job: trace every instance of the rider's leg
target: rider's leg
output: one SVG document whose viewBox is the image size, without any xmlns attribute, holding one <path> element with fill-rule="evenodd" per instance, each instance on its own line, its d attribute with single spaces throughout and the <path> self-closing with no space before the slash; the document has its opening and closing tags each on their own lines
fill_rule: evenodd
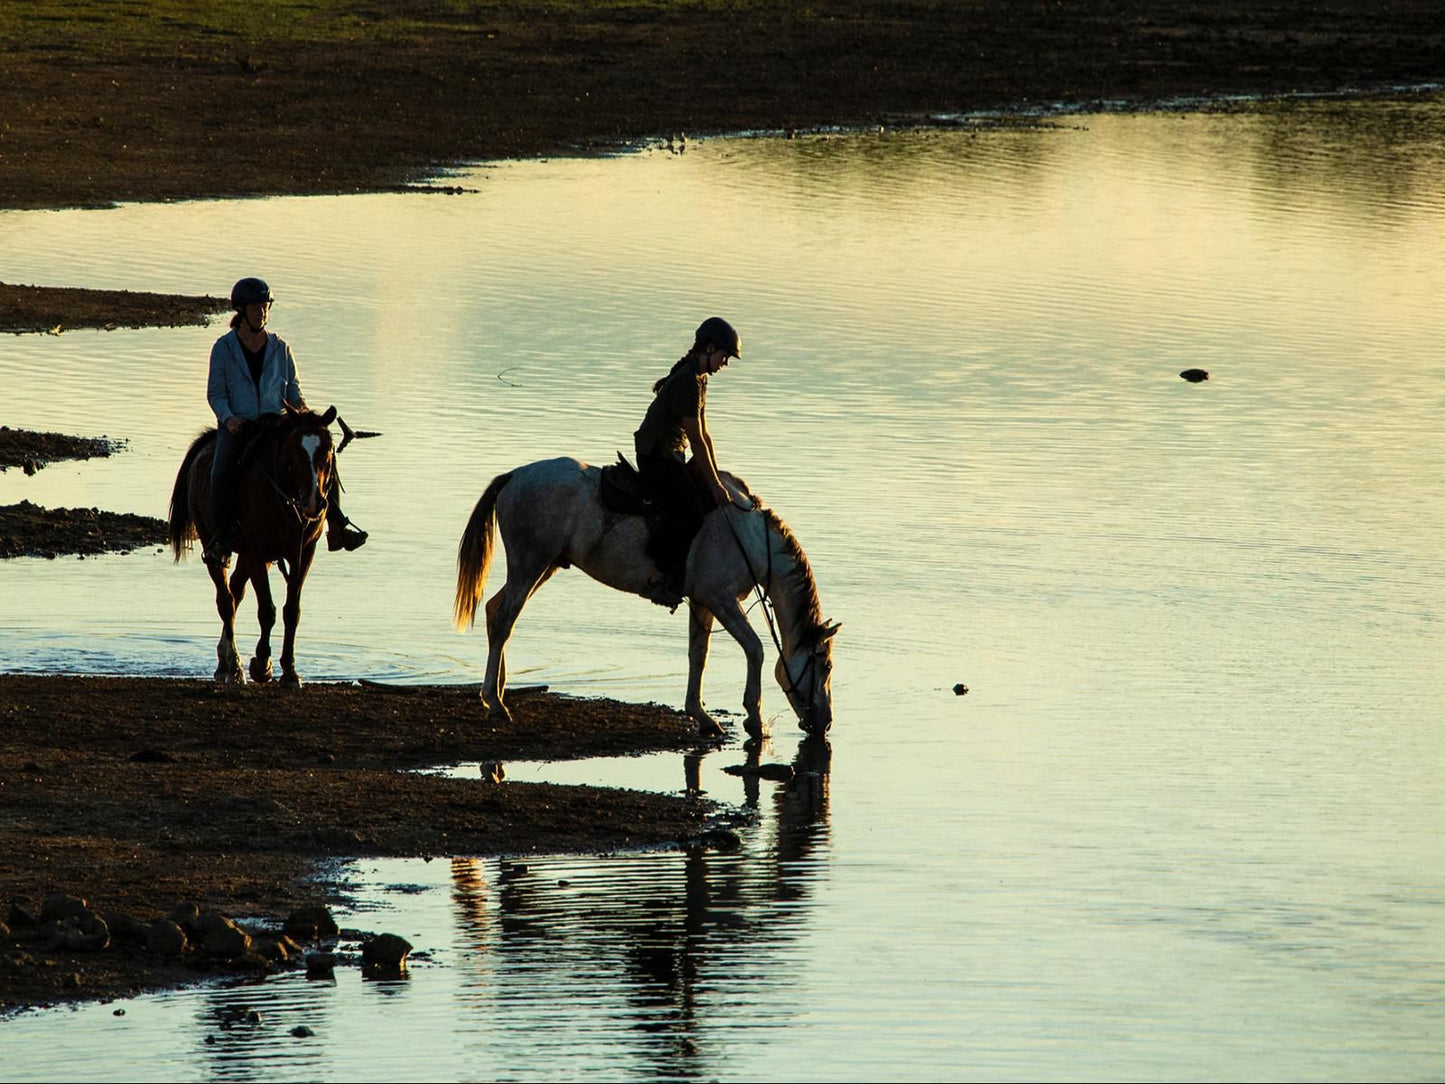
<svg viewBox="0 0 1445 1084">
<path fill-rule="evenodd" d="M 210 483 L 212 520 L 210 537 L 203 540 L 203 562 L 226 565 L 233 547 L 231 538 L 235 517 L 235 478 L 240 449 L 240 440 L 221 425 L 214 445 Z"/>
<path fill-rule="evenodd" d="M 650 538 L 647 551 L 657 566 L 650 579 L 648 597 L 663 605 L 674 607 L 682 600 L 687 555 L 692 539 L 701 523 L 702 515 L 695 486 L 684 462 L 672 456 L 655 455 L 639 458 L 639 467 L 648 490 L 663 510 L 664 519 Z"/>
<path fill-rule="evenodd" d="M 354 526 L 341 509 L 340 504 L 340 497 L 343 490 L 337 470 L 333 472 L 327 495 L 328 505 L 326 520 L 328 549 L 334 551 L 343 549 L 349 551 L 357 549 L 367 541 L 368 533 Z"/>
</svg>

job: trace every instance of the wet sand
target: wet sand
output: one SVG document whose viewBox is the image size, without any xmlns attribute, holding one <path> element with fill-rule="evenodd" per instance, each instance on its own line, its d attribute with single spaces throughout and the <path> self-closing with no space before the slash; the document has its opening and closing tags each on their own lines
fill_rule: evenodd
<svg viewBox="0 0 1445 1084">
<path fill-rule="evenodd" d="M 151 950 L 127 929 L 164 918 L 179 903 L 242 921 L 331 902 L 325 884 L 307 879 L 320 860 L 341 856 L 423 856 L 593 853 L 645 846 L 697 845 L 710 805 L 685 797 L 681 766 L 675 795 L 505 782 L 505 762 L 690 749 L 697 743 L 689 720 L 669 708 L 514 690 L 512 723 L 494 725 L 484 720 L 475 686 L 435 687 L 316 683 L 296 693 L 273 686 L 219 687 L 207 681 L 0 674 L 0 720 L 7 737 L 0 754 L 0 897 L 8 911 L 0 911 L 0 1010 L 72 999 L 120 996 L 139 989 L 227 974 L 251 965 L 193 950 L 175 956 Z M 31 923 L 56 892 L 84 899 L 114 927 L 105 948 L 87 952 L 66 947 L 67 930 Z M 416 770 L 460 766 L 457 778 Z"/>
</svg>

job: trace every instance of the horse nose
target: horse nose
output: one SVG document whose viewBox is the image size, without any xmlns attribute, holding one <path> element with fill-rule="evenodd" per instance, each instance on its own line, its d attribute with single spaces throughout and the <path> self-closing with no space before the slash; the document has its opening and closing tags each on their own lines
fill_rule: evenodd
<svg viewBox="0 0 1445 1084">
<path fill-rule="evenodd" d="M 826 734 L 831 727 L 832 717 L 831 705 L 816 709 L 813 713 L 813 725 L 811 732 L 817 734 Z"/>
</svg>

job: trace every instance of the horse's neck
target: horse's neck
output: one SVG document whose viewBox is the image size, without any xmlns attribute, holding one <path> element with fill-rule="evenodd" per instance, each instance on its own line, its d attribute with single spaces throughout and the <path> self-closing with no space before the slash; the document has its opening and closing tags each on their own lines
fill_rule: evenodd
<svg viewBox="0 0 1445 1084">
<path fill-rule="evenodd" d="M 778 527 L 760 512 L 763 521 L 764 555 L 769 581 L 765 586 L 767 595 L 775 613 L 784 652 L 792 652 L 804 630 L 810 626 L 811 609 L 809 604 L 811 580 L 811 573 L 791 550 Z"/>
</svg>

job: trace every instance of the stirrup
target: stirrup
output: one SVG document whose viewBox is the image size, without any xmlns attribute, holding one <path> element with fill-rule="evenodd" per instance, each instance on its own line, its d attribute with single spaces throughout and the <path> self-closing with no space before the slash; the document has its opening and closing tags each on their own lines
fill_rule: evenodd
<svg viewBox="0 0 1445 1084">
<path fill-rule="evenodd" d="M 229 568 L 231 561 L 231 550 L 223 544 L 219 538 L 213 538 L 211 542 L 202 546 L 202 562 L 208 565 L 216 565 L 223 569 Z"/>
<path fill-rule="evenodd" d="M 682 593 L 671 586 L 669 578 L 664 578 L 655 582 L 650 581 L 644 594 L 651 602 L 665 607 L 674 612 L 686 598 Z"/>
<path fill-rule="evenodd" d="M 348 521 L 339 528 L 327 532 L 327 544 L 329 552 L 340 550 L 353 551 L 364 545 L 368 538 L 368 532 L 356 527 Z"/>
</svg>

